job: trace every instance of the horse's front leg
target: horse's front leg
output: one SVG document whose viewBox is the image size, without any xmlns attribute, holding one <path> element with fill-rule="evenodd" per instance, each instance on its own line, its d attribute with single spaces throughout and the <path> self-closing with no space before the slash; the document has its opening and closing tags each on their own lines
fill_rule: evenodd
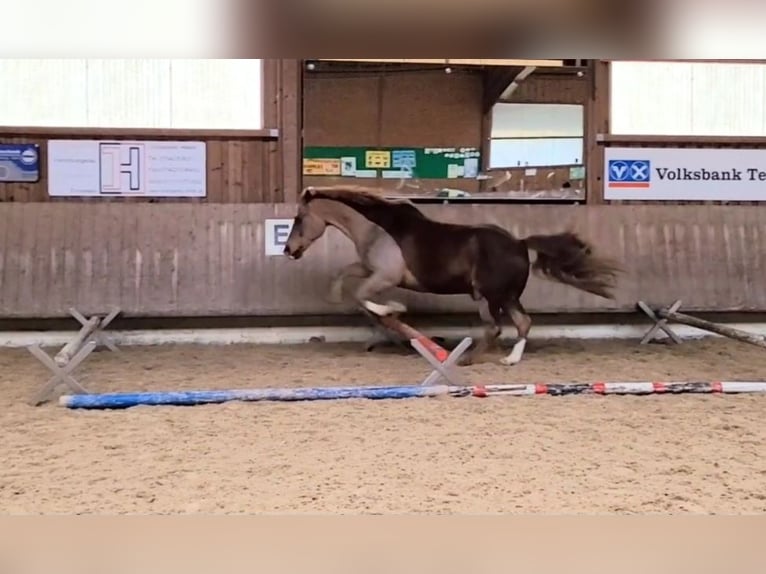
<svg viewBox="0 0 766 574">
<path fill-rule="evenodd" d="M 342 302 L 344 281 L 348 278 L 354 277 L 359 278 L 365 278 L 369 276 L 370 272 L 361 262 L 356 262 L 343 267 L 332 281 L 328 290 L 327 299 L 329 303 L 339 304 Z"/>
<path fill-rule="evenodd" d="M 393 338 L 388 328 L 382 324 L 380 317 L 396 313 L 402 313 L 406 311 L 406 307 L 398 302 L 389 301 L 385 305 L 373 302 L 370 299 L 384 290 L 398 285 L 398 279 L 392 279 L 390 274 L 377 271 L 365 279 L 355 292 L 354 296 L 362 311 L 371 321 L 374 329 L 379 334 L 368 341 L 364 348 L 369 352 L 378 345 L 386 341 L 394 341 L 398 346 L 408 347 L 398 338 Z"/>
<path fill-rule="evenodd" d="M 371 301 L 372 297 L 385 290 L 397 286 L 399 281 L 386 274 L 377 271 L 365 279 L 355 292 L 355 298 L 362 307 L 371 313 L 378 316 L 384 316 L 397 313 L 402 313 L 406 311 L 406 307 L 401 303 L 394 301 L 389 301 L 385 304 L 381 304 Z"/>
</svg>

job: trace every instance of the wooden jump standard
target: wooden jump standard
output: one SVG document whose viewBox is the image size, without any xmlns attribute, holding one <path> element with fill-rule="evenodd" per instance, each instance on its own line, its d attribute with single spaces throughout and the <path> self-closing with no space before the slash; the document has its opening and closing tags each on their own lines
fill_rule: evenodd
<svg viewBox="0 0 766 574">
<path fill-rule="evenodd" d="M 71 374 L 77 366 L 83 362 L 96 348 L 100 344 L 108 348 L 112 351 L 119 351 L 112 339 L 103 330 L 120 314 L 120 309 L 115 307 L 109 314 L 103 317 L 96 315 L 87 320 L 76 308 L 70 308 L 69 313 L 80 323 L 81 328 L 70 341 L 66 343 L 52 359 L 38 344 L 27 346 L 29 352 L 54 374 L 30 401 L 31 406 L 37 406 L 45 402 L 57 385 L 64 383 L 74 394 L 87 394 L 88 392 Z"/>
<path fill-rule="evenodd" d="M 717 323 L 712 322 L 678 312 L 681 306 L 681 301 L 677 300 L 670 307 L 656 310 L 651 309 L 644 301 L 639 301 L 637 305 L 655 323 L 642 339 L 640 344 L 645 344 L 653 340 L 659 330 L 663 331 L 677 344 L 681 344 L 682 340 L 668 325 L 668 321 L 672 321 L 704 330 L 743 342 L 766 348 L 766 337 Z"/>
<path fill-rule="evenodd" d="M 429 386 L 441 382 L 448 385 L 459 386 L 464 384 L 464 378 L 457 372 L 456 363 L 474 341 L 469 337 L 464 338 L 458 346 L 451 352 L 445 349 L 419 331 L 398 319 L 395 315 L 387 315 L 375 317 L 387 328 L 398 333 L 409 341 L 412 347 L 433 367 L 433 371 L 422 382 L 422 386 Z"/>
</svg>

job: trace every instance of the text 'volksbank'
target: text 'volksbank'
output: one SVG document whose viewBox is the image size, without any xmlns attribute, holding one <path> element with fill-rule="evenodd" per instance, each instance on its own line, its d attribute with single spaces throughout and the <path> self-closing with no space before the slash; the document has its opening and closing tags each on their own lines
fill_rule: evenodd
<svg viewBox="0 0 766 574">
<path fill-rule="evenodd" d="M 718 170 L 679 168 L 654 168 L 660 180 L 679 181 L 766 181 L 766 171 L 757 168 Z"/>
</svg>

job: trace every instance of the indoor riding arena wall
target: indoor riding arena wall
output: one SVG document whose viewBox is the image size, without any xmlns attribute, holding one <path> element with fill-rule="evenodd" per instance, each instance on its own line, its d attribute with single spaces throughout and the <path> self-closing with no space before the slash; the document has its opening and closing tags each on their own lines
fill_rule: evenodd
<svg viewBox="0 0 766 574">
<path fill-rule="evenodd" d="M 4 247 L 0 261 L 0 314 L 9 317 L 64 317 L 73 304 L 83 313 L 102 312 L 117 304 L 126 316 L 325 315 L 358 312 L 349 304 L 335 306 L 324 300 L 331 276 L 355 257 L 351 243 L 337 231 L 329 230 L 299 262 L 265 255 L 264 219 L 292 217 L 296 207 L 287 204 L 65 203 L 0 203 L 0 226 Z M 446 221 L 496 222 L 521 235 L 551 233 L 571 227 L 581 232 L 603 253 L 620 258 L 628 269 L 613 303 L 533 276 L 522 301 L 533 312 L 569 312 L 634 311 L 637 300 L 663 305 L 682 297 L 685 310 L 737 311 L 766 310 L 766 263 L 766 210 L 743 206 L 586 206 L 518 205 L 501 211 L 495 206 L 426 206 L 422 209 Z M 413 312 L 445 313 L 476 310 L 470 298 L 400 293 Z"/>
<path fill-rule="evenodd" d="M 299 262 L 265 255 L 265 219 L 293 217 L 299 184 L 299 149 L 291 159 L 285 150 L 294 145 L 302 114 L 304 145 L 481 145 L 485 131 L 481 79 L 475 73 L 439 71 L 338 78 L 303 75 L 304 113 L 295 113 L 295 91 L 283 85 L 267 101 L 266 118 L 280 131 L 234 132 L 174 132 L 78 129 L 28 130 L 24 133 L 3 132 L 0 142 L 35 142 L 40 144 L 42 166 L 46 165 L 46 140 L 60 138 L 129 138 L 205 140 L 207 147 L 207 197 L 199 199 L 115 199 L 49 198 L 44 168 L 38 183 L 0 185 L 0 315 L 17 318 L 66 317 L 72 305 L 84 312 L 103 312 L 116 304 L 126 316 L 328 315 L 357 313 L 352 304 L 332 305 L 323 299 L 332 276 L 355 256 L 349 242 L 333 229 Z M 760 288 L 766 281 L 766 210 L 748 205 L 604 203 L 601 177 L 590 168 L 597 163 L 588 162 L 590 187 L 585 205 L 426 205 L 423 210 L 450 221 L 499 223 L 520 235 L 551 233 L 573 227 L 593 242 L 596 248 L 623 261 L 627 269 L 614 303 L 533 276 L 522 300 L 530 311 L 540 313 L 634 311 L 637 299 L 662 306 L 682 297 L 685 311 L 766 311 L 766 291 Z M 603 92 L 590 93 L 591 78 L 551 74 L 532 75 L 513 93 L 512 101 L 578 103 L 586 105 L 587 135 L 606 130 Z M 464 297 L 421 295 L 402 291 L 398 294 L 414 313 L 475 312 L 475 303 Z M 598 160 L 607 145 L 654 145 L 658 138 L 631 138 L 632 143 L 606 137 L 590 154 Z M 666 137 L 670 145 L 748 146 L 735 140 L 677 143 Z M 297 77 L 301 70 L 294 61 L 284 61 L 278 75 Z M 303 177 L 303 184 L 329 183 L 327 178 Z"/>
</svg>

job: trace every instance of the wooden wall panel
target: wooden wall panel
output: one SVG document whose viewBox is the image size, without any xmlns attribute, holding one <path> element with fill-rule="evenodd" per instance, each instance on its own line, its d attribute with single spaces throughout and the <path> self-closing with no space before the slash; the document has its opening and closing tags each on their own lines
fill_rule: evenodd
<svg viewBox="0 0 766 574">
<path fill-rule="evenodd" d="M 379 145 L 388 146 L 444 147 L 455 146 L 481 146 L 483 79 L 478 73 L 446 73 L 438 71 L 433 73 L 415 74 L 404 74 L 384 76 L 381 81 L 381 107 Z"/>
<path fill-rule="evenodd" d="M 331 229 L 298 261 L 264 256 L 264 219 L 292 217 L 294 205 L 238 204 L 0 203 L 0 317 L 64 317 L 72 304 L 85 312 L 103 312 L 116 303 L 129 316 L 209 316 L 335 314 L 358 313 L 351 304 L 332 305 L 323 300 L 332 275 L 356 257 L 351 243 L 337 231 Z M 522 235 L 556 232 L 570 227 L 581 232 L 603 252 L 623 260 L 628 270 L 614 303 L 533 276 L 522 301 L 533 312 L 632 311 L 638 298 L 661 306 L 681 297 L 687 310 L 766 311 L 766 261 L 766 210 L 742 206 L 554 206 L 543 205 L 475 206 L 423 206 L 424 211 L 446 221 L 494 222 Z M 413 312 L 474 312 L 477 306 L 469 298 L 416 294 L 400 291 L 394 294 L 408 304 Z"/>
<path fill-rule="evenodd" d="M 597 140 L 599 133 L 610 133 L 610 114 L 611 100 L 610 89 L 611 81 L 610 77 L 611 71 L 609 63 L 603 60 L 590 60 L 588 69 L 589 95 L 585 108 L 586 130 L 585 150 L 587 203 L 594 205 L 603 203 L 603 187 L 604 153 Z"/>
<path fill-rule="evenodd" d="M 573 74 L 562 74 L 558 73 L 548 74 L 538 71 L 521 82 L 517 88 L 506 101 L 523 103 L 585 104 L 589 96 L 590 85 L 587 76 L 579 77 Z"/>
<path fill-rule="evenodd" d="M 304 84 L 304 145 L 313 146 L 380 145 L 379 122 L 379 93 L 381 89 L 381 78 L 377 76 L 358 76 L 314 75 L 306 73 Z"/>
<path fill-rule="evenodd" d="M 59 135 L 33 134 L 29 136 L 0 136 L 0 143 L 38 143 L 41 153 L 41 180 L 35 183 L 0 183 L 0 202 L 44 202 L 67 203 L 115 202 L 120 203 L 150 202 L 155 203 L 243 203 L 276 201 L 282 184 L 280 173 L 273 156 L 279 151 L 275 137 L 205 137 L 167 136 L 89 135 L 78 132 L 71 135 Z M 47 143 L 49 139 L 108 139 L 117 140 L 137 138 L 142 139 L 173 139 L 205 141 L 207 146 L 207 198 L 49 198 L 47 190 Z"/>
<path fill-rule="evenodd" d="M 483 80 L 480 72 L 455 72 L 449 75 L 441 71 L 419 71 L 378 74 L 354 75 L 322 73 L 306 73 L 304 81 L 304 146 L 404 146 L 427 147 L 482 146 L 482 108 Z M 397 182 L 370 179 L 354 178 L 303 176 L 303 185 L 330 185 L 352 181 L 357 184 L 395 186 Z M 429 189 L 458 186 L 469 191 L 477 191 L 479 186 L 476 180 L 424 180 L 418 183 Z"/>
<path fill-rule="evenodd" d="M 278 149 L 280 179 L 279 192 L 272 200 L 276 202 L 294 203 L 297 199 L 301 188 L 303 132 L 303 60 L 297 59 L 278 59 L 278 114 L 280 138 Z"/>
<path fill-rule="evenodd" d="M 440 71 L 432 72 L 414 72 L 367 75 L 345 75 L 325 73 L 306 74 L 304 82 L 304 144 L 312 146 L 368 145 L 373 146 L 426 146 L 479 145 L 481 134 L 481 118 L 482 76 L 479 72 L 446 74 Z"/>
</svg>

